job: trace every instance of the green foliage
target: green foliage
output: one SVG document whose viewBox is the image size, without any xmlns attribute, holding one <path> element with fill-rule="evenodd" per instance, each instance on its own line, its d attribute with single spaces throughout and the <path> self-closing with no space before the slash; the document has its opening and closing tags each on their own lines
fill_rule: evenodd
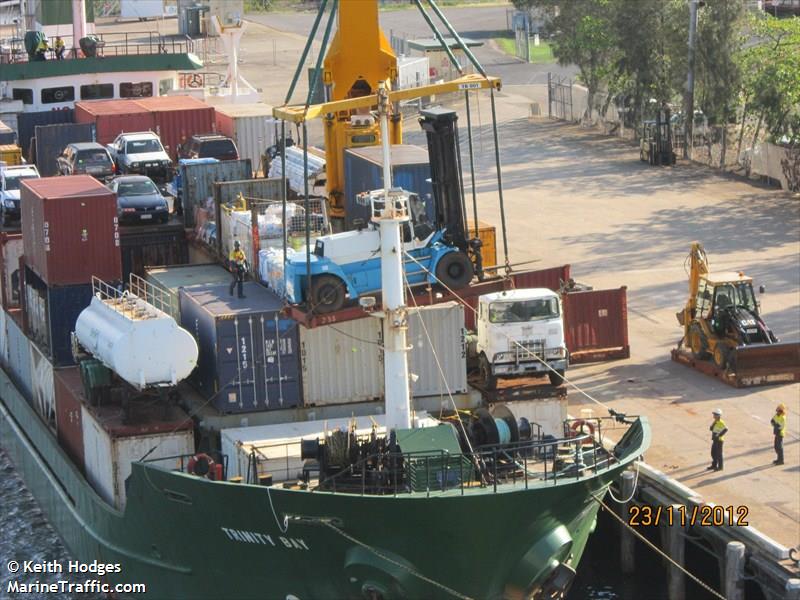
<svg viewBox="0 0 800 600">
<path fill-rule="evenodd" d="M 545 64 L 553 62 L 553 53 L 548 43 L 542 41 L 539 46 L 534 46 L 531 39 L 529 62 L 535 64 Z M 515 55 L 516 51 L 516 39 L 509 37 L 499 37 L 494 39 L 499 46 L 506 54 Z"/>
</svg>

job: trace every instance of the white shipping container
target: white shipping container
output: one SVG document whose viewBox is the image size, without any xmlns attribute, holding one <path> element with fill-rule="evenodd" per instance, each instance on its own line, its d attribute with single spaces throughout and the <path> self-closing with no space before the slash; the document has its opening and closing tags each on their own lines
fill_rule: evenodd
<svg viewBox="0 0 800 600">
<path fill-rule="evenodd" d="M 31 383 L 34 408 L 51 429 L 55 430 L 56 424 L 54 381 L 54 369 L 52 364 L 34 343 L 30 343 L 31 359 Z"/>
<path fill-rule="evenodd" d="M 250 158 L 254 172 L 260 172 L 261 159 L 266 149 L 276 143 L 276 121 L 272 116 L 272 107 L 266 104 L 258 103 L 250 104 L 231 104 L 215 106 L 217 126 L 217 130 L 224 135 L 231 137 L 236 143 L 241 159 Z"/>
<path fill-rule="evenodd" d="M 194 439 L 192 430 L 183 430 L 174 432 L 124 437 L 112 436 L 86 407 L 82 406 L 82 424 L 85 468 L 88 479 L 100 496 L 120 510 L 124 509 L 126 500 L 125 481 L 131 474 L 133 462 L 137 462 L 155 446 L 154 451 L 147 457 L 148 461 L 182 455 L 194 455 Z M 161 466 L 167 464 L 162 461 Z"/>
<path fill-rule="evenodd" d="M 380 319 L 372 317 L 309 329 L 300 327 L 300 339 L 304 401 L 305 405 L 322 405 L 369 401 L 382 398 L 384 394 L 384 376 L 381 349 L 382 336 Z M 453 394 L 467 392 L 466 355 L 463 307 L 456 303 L 445 303 L 420 309 L 421 315 L 412 313 L 409 318 L 408 343 L 411 348 L 409 355 L 409 369 L 417 378 L 411 385 L 411 394 L 415 397 L 446 395 L 448 390 Z"/>
<path fill-rule="evenodd" d="M 20 236 L 19 238 L 8 238 L 2 246 L 2 274 L 3 300 L 5 308 L 14 308 L 20 306 L 20 279 L 19 270 L 20 258 L 23 254 L 23 240 Z"/>
</svg>

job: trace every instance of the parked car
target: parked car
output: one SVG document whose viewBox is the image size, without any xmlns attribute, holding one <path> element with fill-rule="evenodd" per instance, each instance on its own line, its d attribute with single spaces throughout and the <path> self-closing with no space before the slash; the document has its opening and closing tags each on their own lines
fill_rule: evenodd
<svg viewBox="0 0 800 600">
<path fill-rule="evenodd" d="M 5 227 L 11 222 L 20 220 L 20 182 L 25 179 L 31 179 L 40 177 L 39 173 L 35 165 L 23 164 L 22 165 L 10 166 L 0 165 L 0 226 Z"/>
<path fill-rule="evenodd" d="M 185 143 L 178 147 L 178 157 L 181 159 L 214 158 L 221 161 L 230 160 L 239 160 L 239 155 L 238 150 L 233 140 L 222 135 L 216 134 L 195 134 Z"/>
<path fill-rule="evenodd" d="M 88 174 L 102 181 L 106 181 L 115 175 L 116 169 L 110 154 L 107 149 L 97 142 L 84 142 L 82 143 L 72 143 L 68 145 L 57 159 L 57 167 L 60 175 Z"/>
<path fill-rule="evenodd" d="M 108 184 L 109 188 L 117 194 L 118 214 L 120 223 L 152 222 L 157 221 L 167 223 L 169 216 L 169 211 L 167 202 L 155 184 L 149 177 L 141 175 L 123 175 L 115 178 Z"/>
<path fill-rule="evenodd" d="M 153 132 L 121 133 L 107 148 L 116 164 L 119 174 L 139 174 L 148 176 L 160 183 L 166 182 L 172 175 L 172 162 L 164 149 L 159 137 Z"/>
</svg>

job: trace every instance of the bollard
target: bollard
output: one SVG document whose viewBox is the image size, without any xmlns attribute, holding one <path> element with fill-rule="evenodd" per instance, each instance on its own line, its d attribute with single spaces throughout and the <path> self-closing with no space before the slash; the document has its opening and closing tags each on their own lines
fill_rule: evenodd
<svg viewBox="0 0 800 600">
<path fill-rule="evenodd" d="M 625 525 L 621 525 L 620 547 L 621 569 L 623 574 L 633 574 L 635 570 L 635 562 L 634 558 L 635 546 L 635 538 L 632 532 Z M 621 498 L 626 499 L 633 495 L 634 488 L 635 474 L 631 471 L 626 471 L 622 473 L 620 482 Z M 629 518 L 629 508 L 631 501 L 620 505 L 621 518 L 627 523 Z"/>
<path fill-rule="evenodd" d="M 685 563 L 685 543 L 684 528 L 680 518 L 681 512 L 685 508 L 680 504 L 672 504 L 672 513 L 675 517 L 672 523 L 667 525 L 666 534 L 666 550 L 671 560 L 683 567 Z M 683 571 L 672 563 L 668 564 L 668 596 L 669 600 L 685 600 L 686 595 L 685 586 L 685 575 Z"/>
<path fill-rule="evenodd" d="M 723 594 L 727 600 L 744 600 L 744 579 L 745 553 L 745 545 L 737 541 L 732 541 L 727 543 L 725 554 L 724 579 L 723 582 Z"/>
</svg>

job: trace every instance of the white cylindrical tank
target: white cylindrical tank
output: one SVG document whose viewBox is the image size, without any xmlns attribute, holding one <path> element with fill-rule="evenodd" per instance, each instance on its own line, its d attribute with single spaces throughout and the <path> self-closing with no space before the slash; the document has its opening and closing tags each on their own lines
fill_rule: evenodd
<svg viewBox="0 0 800 600">
<path fill-rule="evenodd" d="M 161 384 L 176 384 L 188 376 L 196 366 L 198 357 L 197 343 L 190 333 L 178 326 L 173 318 L 134 296 L 113 300 L 103 300 L 96 295 L 82 312 L 76 321 L 75 334 L 81 346 L 126 381 L 138 389 Z"/>
</svg>

